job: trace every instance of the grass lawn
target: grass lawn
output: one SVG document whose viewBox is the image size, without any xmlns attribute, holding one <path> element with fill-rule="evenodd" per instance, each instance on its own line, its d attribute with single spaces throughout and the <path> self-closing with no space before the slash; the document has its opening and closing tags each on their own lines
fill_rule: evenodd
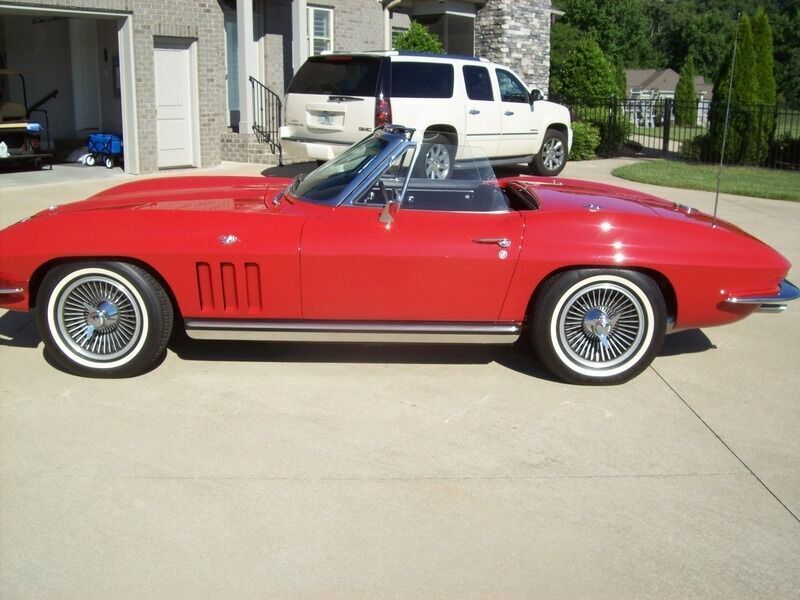
<svg viewBox="0 0 800 600">
<path fill-rule="evenodd" d="M 652 160 L 624 166 L 616 169 L 611 173 L 615 176 L 632 181 L 650 184 L 688 189 L 711 191 L 716 189 L 718 165 L 696 164 L 663 160 Z M 800 201 L 800 172 L 776 170 L 751 167 L 725 167 L 722 176 L 721 191 L 725 193 L 783 200 Z"/>
</svg>

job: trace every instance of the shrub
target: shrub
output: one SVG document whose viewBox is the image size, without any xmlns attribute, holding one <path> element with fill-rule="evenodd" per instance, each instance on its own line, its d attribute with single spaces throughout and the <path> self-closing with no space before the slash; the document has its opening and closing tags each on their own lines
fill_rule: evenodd
<svg viewBox="0 0 800 600">
<path fill-rule="evenodd" d="M 800 138 L 793 138 L 789 135 L 785 135 L 772 141 L 769 146 L 769 154 L 768 159 L 770 164 L 773 164 L 780 168 L 800 169 Z"/>
<path fill-rule="evenodd" d="M 551 65 L 552 78 L 550 84 L 550 91 L 551 97 L 558 98 L 560 102 L 569 105 L 607 99 L 618 95 L 618 90 L 613 68 L 594 39 L 587 37 L 579 40 L 567 56 L 559 59 Z"/>
<path fill-rule="evenodd" d="M 710 154 L 709 150 L 710 142 L 710 138 L 708 134 L 704 134 L 697 136 L 690 140 L 683 142 L 680 153 L 681 158 L 688 161 L 699 162 L 710 159 Z"/>
<path fill-rule="evenodd" d="M 696 126 L 697 122 L 697 109 L 698 105 L 694 82 L 695 72 L 694 65 L 691 55 L 686 60 L 680 73 L 680 78 L 676 87 L 675 94 L 675 106 L 674 110 L 676 125 Z"/>
<path fill-rule="evenodd" d="M 397 37 L 394 42 L 394 47 L 399 50 L 404 50 L 437 54 L 444 53 L 444 48 L 439 38 L 433 34 L 423 25 L 415 21 L 411 21 L 410 29 Z"/>
<path fill-rule="evenodd" d="M 577 122 L 572 124 L 573 132 L 573 143 L 568 160 L 575 161 L 586 160 L 594 157 L 601 140 L 599 128 L 589 123 L 581 122 Z"/>
</svg>

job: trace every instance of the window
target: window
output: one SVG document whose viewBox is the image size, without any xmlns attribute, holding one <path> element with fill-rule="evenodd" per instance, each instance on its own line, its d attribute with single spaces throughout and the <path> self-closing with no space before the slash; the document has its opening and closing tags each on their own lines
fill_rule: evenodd
<svg viewBox="0 0 800 600">
<path fill-rule="evenodd" d="M 337 55 L 332 55 L 321 57 L 311 58 L 302 66 L 290 83 L 288 93 L 343 95 L 365 97 L 374 97 L 376 93 L 380 63 L 380 59 L 371 57 L 357 57 Z"/>
<path fill-rule="evenodd" d="M 391 96 L 401 98 L 451 98 L 453 93 L 454 70 L 452 64 L 438 63 L 406 62 L 392 62 Z"/>
<path fill-rule="evenodd" d="M 312 6 L 307 6 L 307 35 L 309 55 L 317 55 L 325 51 L 329 51 L 333 50 L 333 9 Z"/>
<path fill-rule="evenodd" d="M 484 67 L 472 66 L 464 66 L 463 71 L 468 98 L 472 100 L 481 101 L 494 101 L 492 86 L 488 69 Z"/>
<path fill-rule="evenodd" d="M 529 94 L 524 85 L 512 74 L 508 71 L 497 69 L 496 71 L 500 92 L 502 102 L 529 103 Z"/>
</svg>

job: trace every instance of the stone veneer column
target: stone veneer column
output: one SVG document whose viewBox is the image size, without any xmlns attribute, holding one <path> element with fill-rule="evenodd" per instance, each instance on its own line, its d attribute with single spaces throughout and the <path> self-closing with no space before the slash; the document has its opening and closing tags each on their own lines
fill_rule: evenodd
<svg viewBox="0 0 800 600">
<path fill-rule="evenodd" d="M 476 20 L 476 55 L 509 67 L 519 75 L 527 85 L 539 87 L 546 95 L 549 85 L 551 0 L 490 0 L 478 12 Z"/>
</svg>

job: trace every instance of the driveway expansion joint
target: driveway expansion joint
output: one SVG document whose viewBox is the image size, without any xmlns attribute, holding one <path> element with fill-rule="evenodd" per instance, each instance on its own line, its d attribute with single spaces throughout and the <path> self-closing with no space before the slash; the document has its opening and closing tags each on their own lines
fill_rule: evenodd
<svg viewBox="0 0 800 600">
<path fill-rule="evenodd" d="M 777 495 L 731 447 L 691 405 L 661 374 L 652 364 L 650 368 L 672 392 L 695 416 L 717 439 L 745 468 L 752 476 L 791 516 L 800 525 L 800 517 L 791 510 Z"/>
</svg>

